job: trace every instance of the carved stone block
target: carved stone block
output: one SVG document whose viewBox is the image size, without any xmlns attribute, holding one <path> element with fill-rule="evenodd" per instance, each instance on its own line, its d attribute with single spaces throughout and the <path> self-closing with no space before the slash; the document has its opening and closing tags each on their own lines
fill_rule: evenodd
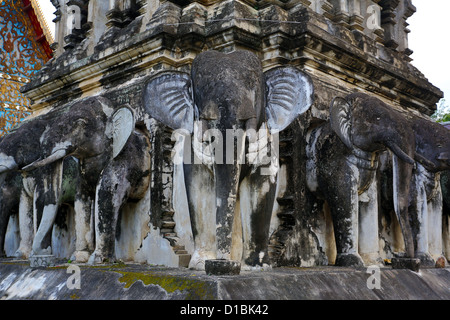
<svg viewBox="0 0 450 320">
<path fill-rule="evenodd" d="M 47 267 L 51 267 L 55 265 L 55 256 L 53 255 L 33 255 L 32 257 L 31 255 L 29 259 L 30 263 L 30 267 L 35 268 L 42 267 L 46 268 Z"/>
<path fill-rule="evenodd" d="M 395 269 L 409 269 L 415 272 L 418 272 L 420 268 L 420 259 L 408 258 L 393 258 L 392 261 L 392 268 Z"/>
<path fill-rule="evenodd" d="M 206 260 L 205 263 L 205 268 L 206 274 L 211 275 L 239 275 L 240 273 L 241 265 L 238 261 L 218 259 L 214 259 L 212 260 Z"/>
</svg>

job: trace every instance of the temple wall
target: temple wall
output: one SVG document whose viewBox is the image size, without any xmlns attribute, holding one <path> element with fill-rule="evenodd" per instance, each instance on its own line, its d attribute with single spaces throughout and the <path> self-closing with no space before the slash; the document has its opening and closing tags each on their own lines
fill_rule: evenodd
<svg viewBox="0 0 450 320">
<path fill-rule="evenodd" d="M 294 265 L 309 266 L 333 263 L 336 257 L 333 228 L 327 203 L 314 198 L 306 186 L 306 136 L 310 129 L 328 120 L 330 103 L 336 95 L 342 97 L 354 92 L 367 93 L 404 112 L 409 111 L 426 117 L 433 113 L 442 94 L 410 62 L 407 40 L 408 33 L 406 19 L 416 10 L 409 1 L 330 0 L 300 1 L 156 1 L 150 0 L 108 1 L 52 1 L 57 8 L 56 55 L 23 90 L 33 102 L 31 120 L 66 108 L 86 98 L 101 95 L 111 100 L 117 107 L 127 105 L 132 108 L 137 122 L 146 126 L 152 135 L 167 139 L 171 134 L 162 127 L 154 126 L 143 108 L 143 90 L 149 80 L 163 71 L 172 70 L 189 73 L 192 62 L 201 51 L 212 50 L 227 52 L 247 49 L 258 56 L 265 71 L 280 66 L 293 65 L 311 76 L 314 86 L 314 103 L 310 111 L 292 124 L 281 136 L 281 160 L 277 197 L 272 216 L 270 251 L 276 265 Z M 116 254 L 118 259 L 176 266 L 193 250 L 193 241 L 185 192 L 182 166 L 174 166 L 172 178 L 164 177 L 169 158 L 162 155 L 160 160 L 152 163 L 153 179 L 158 176 L 174 188 L 160 191 L 154 181 L 145 198 L 136 203 L 127 204 L 121 214 L 120 231 L 116 240 Z M 359 223 L 362 228 L 379 220 L 380 230 L 379 249 L 383 257 L 390 258 L 393 252 L 401 251 L 398 229 L 389 211 L 376 216 L 376 208 L 365 208 L 366 198 L 361 197 L 361 206 L 367 213 Z M 172 221 L 155 218 L 154 207 L 167 200 L 174 207 L 161 210 L 174 211 Z M 65 256 L 72 243 L 60 239 L 62 235 L 54 235 L 55 241 L 60 244 L 59 256 Z M 360 239 L 368 255 L 373 249 L 373 242 L 363 243 L 372 235 L 362 232 Z M 168 146 L 154 145 L 153 154 L 163 154 Z M 66 14 L 69 6 L 80 13 L 74 16 Z M 73 224 L 67 223 L 69 236 Z M 170 243 L 169 238 L 176 238 L 176 244 Z"/>
</svg>

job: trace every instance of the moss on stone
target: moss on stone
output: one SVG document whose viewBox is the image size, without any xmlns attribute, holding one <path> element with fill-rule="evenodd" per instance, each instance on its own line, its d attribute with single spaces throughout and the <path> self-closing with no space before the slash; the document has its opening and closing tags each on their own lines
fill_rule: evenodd
<svg viewBox="0 0 450 320">
<path fill-rule="evenodd" d="M 122 283 L 125 283 L 125 288 L 130 288 L 135 282 L 140 280 L 145 285 L 156 285 L 161 287 L 169 294 L 178 291 L 187 293 L 185 298 L 188 300 L 193 299 L 212 300 L 214 297 L 211 286 L 208 282 L 190 278 L 167 275 L 160 275 L 150 272 L 130 272 L 116 271 L 123 276 L 118 280 Z"/>
</svg>

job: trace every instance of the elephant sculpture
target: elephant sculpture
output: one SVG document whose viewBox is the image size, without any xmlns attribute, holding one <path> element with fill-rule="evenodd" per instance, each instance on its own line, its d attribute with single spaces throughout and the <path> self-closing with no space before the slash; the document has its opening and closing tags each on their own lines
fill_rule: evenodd
<svg viewBox="0 0 450 320">
<path fill-rule="evenodd" d="M 335 98 L 330 105 L 330 121 L 309 131 L 307 141 L 307 184 L 310 191 L 328 202 L 333 222 L 336 244 L 337 255 L 335 264 L 342 266 L 363 266 L 364 262 L 360 254 L 361 250 L 367 255 L 366 260 L 370 263 L 376 262 L 378 254 L 377 201 L 375 177 L 379 152 L 389 149 L 393 152 L 395 160 L 394 183 L 396 210 L 403 228 L 408 256 L 414 256 L 413 242 L 408 213 L 408 198 L 414 160 L 415 137 L 411 127 L 402 125 L 406 122 L 404 115 L 394 110 L 379 100 L 361 93 L 355 93 L 343 98 Z M 360 233 L 359 221 L 366 229 Z M 361 203 L 366 203 L 363 211 Z"/>
<path fill-rule="evenodd" d="M 126 106 L 114 109 L 110 100 L 103 97 L 92 97 L 72 105 L 70 110 L 53 120 L 43 135 L 41 147 L 44 157 L 26 167 L 30 171 L 55 163 L 69 156 L 77 158 L 80 164 L 81 174 L 77 187 L 75 205 L 77 245 L 76 261 L 96 263 L 108 258 L 113 254 L 116 223 L 120 207 L 127 198 L 133 199 L 141 196 L 148 187 L 149 163 L 149 144 L 147 135 L 141 130 L 135 130 L 135 122 L 132 110 Z M 44 213 L 39 229 L 42 230 L 42 239 L 49 233 L 55 220 L 55 211 L 49 211 Z M 91 212 L 95 212 L 95 248 L 90 236 L 91 232 Z M 37 246 L 42 247 L 38 242 Z"/>
<path fill-rule="evenodd" d="M 423 231 L 416 225 L 419 220 L 418 215 L 410 210 L 410 199 L 417 201 L 412 195 L 412 183 L 418 179 L 419 165 L 428 172 L 435 173 L 449 168 L 450 140 L 445 127 L 410 113 L 402 113 L 387 105 L 380 100 L 362 93 L 355 93 L 344 98 L 336 98 L 332 103 L 330 109 L 330 122 L 312 131 L 309 138 L 309 153 L 311 172 L 309 187 L 325 196 L 329 203 L 333 219 L 338 255 L 336 263 L 340 265 L 362 265 L 363 263 L 358 253 L 358 195 L 364 191 L 359 188 L 373 184 L 374 172 L 369 175 L 367 168 L 374 171 L 374 165 L 378 157 L 377 153 L 388 148 L 392 153 L 392 176 L 394 209 L 400 225 L 405 245 L 406 257 L 413 258 L 417 256 L 417 239 Z M 362 232 L 376 235 L 378 231 L 364 230 Z M 372 218 L 373 226 L 377 226 L 377 218 Z M 375 235 L 371 241 L 376 248 Z"/>
<path fill-rule="evenodd" d="M 143 199 L 150 185 L 150 177 L 151 167 L 149 134 L 146 128 L 137 128 L 133 131 L 123 149 L 105 168 L 102 173 L 97 184 L 97 191 L 95 201 L 95 231 L 96 241 L 95 250 L 89 260 L 90 264 L 100 263 L 110 260 L 114 258 L 114 251 L 116 231 L 120 210 L 126 201 L 137 201 Z"/>
<path fill-rule="evenodd" d="M 276 68 L 264 73 L 259 58 L 247 51 L 237 51 L 227 54 L 214 51 L 207 51 L 198 55 L 192 65 L 191 74 L 168 71 L 154 77 L 148 82 L 144 94 L 145 110 L 150 116 L 176 131 L 184 131 L 190 144 L 185 143 L 184 172 L 188 203 L 194 240 L 194 251 L 189 266 L 194 269 L 205 269 L 205 260 L 238 260 L 245 267 L 269 265 L 268 248 L 269 226 L 274 201 L 278 162 L 276 150 L 276 134 L 283 130 L 299 116 L 311 108 L 313 97 L 313 85 L 309 76 L 293 67 Z M 233 224 L 242 234 L 241 249 L 234 250 Z"/>
<path fill-rule="evenodd" d="M 439 259 L 443 254 L 443 227 L 442 223 L 443 219 L 442 202 L 440 188 L 439 177 L 440 173 L 450 169 L 450 137 L 448 129 L 438 123 L 409 112 L 406 116 L 407 121 L 402 124 L 411 128 L 414 133 L 415 141 L 414 159 L 416 162 L 413 172 L 413 178 L 411 184 L 409 199 L 409 211 L 411 232 L 413 237 L 414 257 L 421 259 L 422 264 L 427 265 L 434 265 L 434 259 Z"/>
<path fill-rule="evenodd" d="M 410 221 L 413 235 L 415 251 L 415 257 L 420 258 L 422 266 L 434 266 L 436 260 L 443 256 L 443 201 L 440 180 L 440 174 L 427 171 L 420 163 L 416 163 L 413 173 L 410 190 L 409 203 Z M 391 211 L 393 207 L 393 196 L 392 189 L 388 186 L 392 185 L 392 164 L 388 158 L 386 162 L 380 169 L 379 175 L 381 190 L 381 199 L 385 211 Z M 395 238 L 390 240 L 395 242 Z"/>
<path fill-rule="evenodd" d="M 411 225 L 414 241 L 415 257 L 420 258 L 423 265 L 434 265 L 434 261 L 442 257 L 445 245 L 443 241 L 445 237 L 445 207 L 443 213 L 443 207 L 449 201 L 446 197 L 445 192 L 441 192 L 440 175 L 445 176 L 450 167 L 450 137 L 448 129 L 440 124 L 411 113 L 406 116 L 407 121 L 403 125 L 407 125 L 411 127 L 415 136 L 415 150 L 414 159 L 416 163 L 413 173 L 409 199 L 409 206 Z M 445 179 L 443 179 L 442 190 L 446 190 Z"/>
<path fill-rule="evenodd" d="M 15 256 L 21 258 L 27 258 L 31 251 L 34 234 L 33 204 L 36 204 L 37 219 L 40 219 L 39 212 L 40 212 L 43 194 L 39 191 L 43 188 L 35 188 L 36 183 L 40 185 L 44 183 L 40 171 L 30 175 L 23 176 L 20 170 L 25 166 L 38 159 L 40 152 L 40 148 L 39 139 L 46 127 L 46 121 L 42 119 L 36 119 L 32 121 L 26 121 L 7 135 L 3 137 L 0 143 L 0 173 L 2 181 L 1 192 L 0 233 L 0 250 L 2 251 L 4 247 L 4 242 L 7 224 L 12 213 L 19 211 L 19 222 L 20 244 Z"/>
</svg>

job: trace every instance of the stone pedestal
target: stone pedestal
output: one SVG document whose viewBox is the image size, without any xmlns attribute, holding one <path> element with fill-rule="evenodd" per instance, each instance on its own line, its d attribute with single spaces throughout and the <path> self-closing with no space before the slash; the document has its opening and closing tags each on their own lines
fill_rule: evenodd
<svg viewBox="0 0 450 320">
<path fill-rule="evenodd" d="M 219 259 L 216 259 L 212 260 L 206 260 L 205 263 L 205 270 L 207 275 L 239 275 L 240 273 L 241 265 L 238 261 Z"/>
<path fill-rule="evenodd" d="M 415 272 L 418 272 L 420 268 L 420 259 L 410 258 L 393 258 L 392 261 L 392 268 L 395 269 L 409 269 Z"/>
<path fill-rule="evenodd" d="M 34 268 L 41 267 L 45 267 L 43 268 L 50 267 L 51 267 L 55 265 L 55 256 L 53 255 L 33 255 L 35 256 L 30 256 L 29 260 L 30 262 L 30 267 Z"/>
</svg>

